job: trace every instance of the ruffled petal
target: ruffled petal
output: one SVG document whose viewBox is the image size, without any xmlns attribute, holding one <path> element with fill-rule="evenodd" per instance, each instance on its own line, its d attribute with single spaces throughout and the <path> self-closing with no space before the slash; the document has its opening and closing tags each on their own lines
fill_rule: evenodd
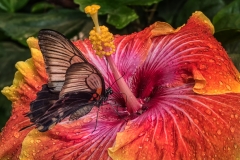
<svg viewBox="0 0 240 160">
<path fill-rule="evenodd" d="M 186 25 L 169 34 L 152 37 L 152 43 L 147 57 L 143 65 L 139 67 L 133 78 L 132 84 L 133 91 L 143 102 L 143 108 L 147 109 L 141 116 L 129 122 L 124 131 L 117 134 L 116 142 L 113 147 L 109 148 L 109 155 L 114 159 L 213 159 L 233 159 L 240 156 L 240 139 L 239 135 L 240 129 L 239 121 L 240 109 L 240 92 L 239 73 L 236 69 L 225 51 L 212 35 L 214 30 L 209 20 L 200 12 L 195 12 Z"/>
<path fill-rule="evenodd" d="M 139 69 L 134 85 L 134 92 L 139 95 L 144 94 L 142 97 L 148 97 L 152 90 L 156 86 L 155 81 L 162 86 L 170 87 L 177 86 L 190 81 L 194 80 L 195 84 L 193 88 L 193 91 L 199 94 L 212 95 L 227 93 L 240 93 L 240 75 L 230 59 L 226 52 L 217 40 L 212 36 L 213 30 L 211 26 L 206 19 L 208 19 L 200 12 L 195 12 L 186 25 L 181 28 L 178 32 L 164 36 L 158 36 L 153 38 L 153 42 L 150 50 L 150 54 L 143 65 Z M 151 79 L 147 78 L 151 76 Z"/>
<path fill-rule="evenodd" d="M 24 62 L 18 62 L 15 67 L 19 70 L 15 74 L 14 80 L 13 81 L 13 85 L 9 87 L 5 87 L 2 92 L 8 99 L 12 101 L 12 114 L 6 125 L 2 131 L 0 137 L 0 155 L 1 159 L 18 159 L 19 154 L 21 150 L 21 144 L 26 135 L 30 131 L 29 129 L 19 132 L 20 129 L 25 126 L 30 124 L 28 118 L 24 117 L 23 114 L 29 111 L 29 106 L 30 102 L 36 98 L 36 94 L 41 88 L 42 84 L 47 82 L 47 78 L 44 66 L 43 58 L 38 46 L 37 40 L 33 38 L 29 38 L 27 42 L 28 42 L 32 54 L 32 58 L 27 60 Z"/>
<path fill-rule="evenodd" d="M 211 96 L 198 95 L 192 91 L 193 83 L 170 89 L 168 88 L 163 88 L 155 93 L 155 96 L 145 105 L 152 106 L 152 107 L 136 119 L 130 121 L 123 132 L 119 132 L 117 135 L 116 141 L 113 147 L 109 148 L 109 155 L 114 159 L 122 160 L 129 159 L 150 159 L 213 159 L 234 159 L 240 156 L 240 123 L 239 119 L 240 113 L 240 94 L 227 94 Z"/>
</svg>

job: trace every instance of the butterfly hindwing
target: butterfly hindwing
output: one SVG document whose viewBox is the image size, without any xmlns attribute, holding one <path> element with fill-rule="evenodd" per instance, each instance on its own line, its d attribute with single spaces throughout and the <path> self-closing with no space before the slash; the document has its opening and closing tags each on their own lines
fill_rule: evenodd
<svg viewBox="0 0 240 160">
<path fill-rule="evenodd" d="M 80 91 L 83 92 L 88 92 L 93 94 L 96 93 L 100 96 L 102 93 L 104 96 L 105 92 L 105 84 L 102 76 L 99 72 L 94 66 L 89 63 L 78 63 L 74 64 L 67 70 L 65 82 L 60 93 L 60 97 L 67 93 L 76 92 Z"/>
<path fill-rule="evenodd" d="M 94 105 L 95 102 L 93 101 L 88 101 L 90 100 L 92 95 L 87 92 L 78 92 L 76 93 L 66 94 L 60 99 L 56 102 L 55 102 L 53 106 L 52 106 L 38 119 L 34 122 L 39 131 L 43 132 L 46 131 L 56 124 L 63 120 L 63 119 L 76 112 L 77 111 L 81 110 L 82 114 L 82 116 L 86 114 L 91 110 Z M 86 109 L 86 106 L 88 106 L 88 109 Z"/>
<path fill-rule="evenodd" d="M 46 112 L 59 98 L 59 92 L 51 92 L 47 84 L 43 84 L 45 85 L 42 85 L 42 89 L 37 94 L 36 100 L 32 101 L 30 104 L 30 112 L 24 115 L 30 118 L 30 122 L 35 123 L 38 119 L 42 117 L 42 115 L 46 113 Z M 22 130 L 31 126 L 33 125 L 29 125 L 21 129 Z"/>
</svg>

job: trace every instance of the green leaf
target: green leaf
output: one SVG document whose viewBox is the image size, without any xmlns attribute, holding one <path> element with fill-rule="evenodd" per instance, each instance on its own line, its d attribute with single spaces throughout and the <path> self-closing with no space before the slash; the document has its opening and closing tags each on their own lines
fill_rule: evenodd
<svg viewBox="0 0 240 160">
<path fill-rule="evenodd" d="M 225 7 L 216 14 L 213 19 L 213 23 L 215 27 L 215 32 L 214 36 L 221 42 L 223 46 L 229 54 L 233 61 L 236 67 L 240 70 L 240 0 L 236 0 L 231 3 Z"/>
<path fill-rule="evenodd" d="M 240 71 L 240 54 L 229 54 L 229 55 L 237 69 Z M 239 43 L 238 44 L 239 46 Z M 238 50 L 239 52 L 239 49 Z"/>
<path fill-rule="evenodd" d="M 218 41 L 220 41 L 223 46 L 226 50 L 229 55 L 232 59 L 236 67 L 240 70 L 240 30 L 236 30 L 232 29 L 234 30 L 227 30 L 218 32 L 214 34 Z"/>
<path fill-rule="evenodd" d="M 151 5 L 160 1 L 162 0 L 151 0 L 147 1 L 143 0 L 125 0 L 127 1 L 119 0 L 114 0 L 116 1 L 108 0 L 103 1 L 101 0 L 74 0 L 75 3 L 80 5 L 80 10 L 83 11 L 85 7 L 90 5 L 95 4 L 100 5 L 101 7 L 98 13 L 101 15 L 106 14 L 108 14 L 108 17 L 107 22 L 110 24 L 114 25 L 116 28 L 121 29 L 127 25 L 131 22 L 137 19 L 138 17 L 135 11 L 128 6 L 129 5 Z"/>
<path fill-rule="evenodd" d="M 118 6 L 120 7 L 115 10 L 115 11 L 108 15 L 107 22 L 108 23 L 113 25 L 118 29 L 124 28 L 127 24 L 133 21 L 138 18 L 138 17 L 134 10 L 131 9 L 125 6 Z"/>
<path fill-rule="evenodd" d="M 213 24 L 215 27 L 215 31 L 217 32 L 225 30 L 234 29 L 240 30 L 240 0 L 236 0 L 234 1 L 225 7 L 216 14 L 213 19 Z"/>
<path fill-rule="evenodd" d="M 21 60 L 25 60 L 31 56 L 30 52 L 28 48 L 24 48 L 17 45 L 11 42 L 1 42 L 0 45 L 1 50 L 0 55 L 0 75 L 1 79 L 0 88 L 1 89 L 5 86 L 11 84 L 14 76 L 15 71 L 16 71 L 15 67 L 14 67 L 16 62 Z"/>
<path fill-rule="evenodd" d="M 192 14 L 193 12 L 197 11 L 201 11 L 211 20 L 214 16 L 221 8 L 225 6 L 225 2 L 222 0 L 188 0 L 185 4 L 181 9 L 181 11 L 177 14 L 179 15 L 177 19 L 176 20 L 176 26 L 180 26 L 185 23 Z"/>
<path fill-rule="evenodd" d="M 23 48 L 11 42 L 0 42 L 0 46 L 1 50 L 0 55 L 0 75 L 1 79 L 0 84 L 0 90 L 2 90 L 4 86 L 9 86 L 12 84 L 14 75 L 16 71 L 15 67 L 15 63 L 18 61 L 24 61 L 28 58 L 30 58 L 30 52 L 28 48 Z M 10 115 L 11 106 L 11 102 L 3 95 L 0 92 L 0 110 L 1 114 L 0 119 L 0 128 L 2 128 Z"/>
<path fill-rule="evenodd" d="M 55 8 L 55 6 L 46 2 L 41 2 L 34 4 L 31 10 L 32 13 L 35 13 L 41 11 L 46 11 L 47 9 L 51 9 Z"/>
<path fill-rule="evenodd" d="M 128 5 L 140 5 L 144 6 L 142 5 L 150 6 L 151 5 L 159 2 L 163 0 L 127 0 L 123 1 L 121 0 L 122 3 Z"/>
<path fill-rule="evenodd" d="M 5 11 L 8 12 L 13 13 L 25 6 L 29 0 L 0 0 L 0 8 Z"/>
<path fill-rule="evenodd" d="M 181 12 L 181 7 L 183 6 L 186 1 L 187 0 L 177 0 L 179 1 L 173 0 L 166 0 L 168 1 L 164 1 L 160 2 L 157 8 L 158 15 L 158 19 L 162 20 L 172 25 L 174 25 L 174 22 L 176 21 L 177 15 L 178 17 L 180 10 Z M 178 26 L 174 26 L 175 28 L 180 27 Z"/>
<path fill-rule="evenodd" d="M 26 45 L 26 40 L 28 37 L 36 35 L 40 29 L 53 29 L 58 31 L 68 36 L 72 36 L 79 32 L 85 26 L 86 22 L 86 20 L 90 20 L 85 14 L 75 10 L 65 10 L 61 9 L 63 10 L 54 10 L 50 12 L 43 14 L 10 14 L 6 13 L 0 14 L 0 27 L 5 33 L 13 39 L 18 41 L 23 44 Z"/>
</svg>

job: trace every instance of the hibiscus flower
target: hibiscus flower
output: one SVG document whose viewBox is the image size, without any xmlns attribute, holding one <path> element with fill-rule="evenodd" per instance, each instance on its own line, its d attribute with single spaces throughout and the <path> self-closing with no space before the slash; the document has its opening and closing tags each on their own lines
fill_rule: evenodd
<svg viewBox="0 0 240 160">
<path fill-rule="evenodd" d="M 175 30 L 168 23 L 157 22 L 140 32 L 124 36 L 114 36 L 114 43 L 117 49 L 106 64 L 105 58 L 99 58 L 95 53 L 89 40 L 73 42 L 89 61 L 98 68 L 104 77 L 106 86 L 110 86 L 114 93 L 109 98 L 108 103 L 100 107 L 98 115 L 98 122 L 95 130 L 98 108 L 94 107 L 91 112 L 75 121 L 70 121 L 66 118 L 50 130 L 46 132 L 40 132 L 36 129 L 28 128 L 20 132 L 18 131 L 23 127 L 30 124 L 29 119 L 22 114 L 29 112 L 30 102 L 36 99 L 36 94 L 48 80 L 42 55 L 36 39 L 31 37 L 27 41 L 31 51 L 32 58 L 16 64 L 17 71 L 12 86 L 4 88 L 2 92 L 12 103 L 12 115 L 1 132 L 0 145 L 0 159 L 46 159 L 116 159 L 120 160 L 149 159 L 153 160 L 158 159 L 235 159 L 240 156 L 240 75 L 220 43 L 213 37 L 214 29 L 209 19 L 200 12 L 195 12 L 183 26 Z M 141 105 L 141 109 L 135 107 L 127 93 L 122 93 L 126 86 L 122 87 L 114 77 L 116 73 L 107 68 L 108 63 L 114 63 L 128 89 Z M 120 115 L 127 110 L 129 115 Z"/>
</svg>

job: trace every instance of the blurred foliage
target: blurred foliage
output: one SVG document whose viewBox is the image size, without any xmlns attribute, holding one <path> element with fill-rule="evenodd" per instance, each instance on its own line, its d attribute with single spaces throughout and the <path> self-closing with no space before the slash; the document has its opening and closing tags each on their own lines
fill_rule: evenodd
<svg viewBox="0 0 240 160">
<path fill-rule="evenodd" d="M 99 20 L 100 24 L 108 26 L 111 32 L 115 34 L 129 34 L 143 29 L 156 21 L 164 21 L 169 23 L 175 28 L 185 23 L 194 11 L 199 10 L 203 12 L 213 23 L 215 28 L 215 32 L 214 36 L 219 40 L 228 52 L 233 61 L 240 71 L 240 0 L 177 0 L 116 0 L 115 1 L 109 0 L 46 0 L 48 1 L 41 0 L 37 1 L 31 0 L 0 0 L 0 84 L 0 88 L 11 85 L 15 71 L 14 64 L 18 61 L 25 60 L 30 57 L 30 52 L 26 45 L 26 39 L 31 36 L 36 36 L 39 30 L 45 28 L 57 30 L 70 38 L 76 37 L 81 38 L 86 38 L 90 29 L 92 28 L 92 20 L 82 12 L 86 5 L 95 4 L 101 5 Z M 0 129 L 4 126 L 6 121 L 10 115 L 11 103 L 0 93 Z"/>
</svg>

